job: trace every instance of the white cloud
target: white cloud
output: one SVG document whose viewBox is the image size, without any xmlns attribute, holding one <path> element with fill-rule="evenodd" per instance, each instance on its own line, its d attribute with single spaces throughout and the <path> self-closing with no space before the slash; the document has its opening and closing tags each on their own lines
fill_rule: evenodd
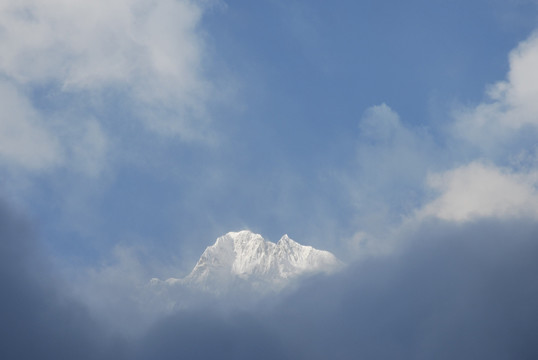
<svg viewBox="0 0 538 360">
<path fill-rule="evenodd" d="M 510 69 L 505 80 L 488 87 L 487 100 L 473 107 L 467 107 L 456 112 L 452 135 L 456 141 L 462 141 L 480 151 L 473 153 L 481 158 L 486 158 L 490 162 L 475 161 L 451 170 L 433 175 L 428 178 L 428 185 L 440 193 L 439 197 L 422 208 L 418 213 L 421 217 L 432 216 L 451 221 L 467 221 L 482 217 L 507 218 L 538 218 L 538 173 L 536 169 L 536 138 L 538 132 L 538 31 L 519 44 L 509 55 Z M 502 168 L 496 164 L 504 164 Z"/>
<path fill-rule="evenodd" d="M 140 260 L 140 250 L 117 246 L 113 249 L 111 262 L 103 264 L 99 268 L 89 269 L 83 273 L 75 273 L 76 277 L 74 284 L 74 294 L 97 316 L 103 316 L 106 323 L 111 328 L 136 332 L 156 318 L 162 312 L 162 308 L 156 308 L 151 306 L 147 287 L 150 277 L 147 273 L 148 269 L 143 266 Z"/>
<path fill-rule="evenodd" d="M 0 23 L 2 27 L 0 34 L 4 49 L 0 55 L 0 67 L 5 74 L 22 83 L 47 80 L 58 81 L 66 88 L 91 88 L 119 82 L 126 82 L 140 86 L 139 91 L 149 98 L 155 96 L 154 89 L 143 89 L 140 83 L 149 83 L 157 79 L 174 86 L 174 91 L 194 93 L 203 82 L 199 75 L 203 44 L 196 28 L 202 13 L 200 6 L 195 1 L 183 0 L 112 0 L 108 1 L 56 0 L 43 1 L 23 0 L 15 2 L 4 0 L 0 2 Z"/>
<path fill-rule="evenodd" d="M 27 98 L 17 90 L 17 88 L 6 82 L 0 81 L 0 107 L 3 111 L 0 115 L 0 163 L 9 166 L 16 166 L 26 170 L 44 170 L 62 164 L 64 156 L 63 151 L 56 136 L 43 124 L 43 120 L 39 113 L 33 109 Z"/>
<path fill-rule="evenodd" d="M 358 124 L 359 134 L 356 149 L 355 166 L 351 172 L 343 175 L 341 180 L 344 184 L 346 193 L 354 207 L 354 226 L 359 230 L 345 240 L 346 252 L 358 257 L 389 252 L 392 245 L 385 240 L 392 237 L 392 232 L 406 216 L 415 212 L 425 193 L 423 182 L 430 169 L 441 167 L 443 163 L 443 154 L 439 152 L 430 134 L 424 129 L 411 127 L 402 122 L 398 113 L 383 103 L 369 108 L 364 113 Z"/>
<path fill-rule="evenodd" d="M 402 214 L 414 208 L 417 198 L 422 190 L 421 185 L 423 179 L 432 163 L 436 154 L 433 142 L 430 135 L 425 131 L 408 127 L 402 123 L 398 114 L 385 104 L 368 108 L 359 122 L 359 134 L 356 159 L 356 168 L 349 180 L 349 187 L 360 217 L 365 222 L 364 226 L 372 226 L 379 229 L 387 225 L 387 220 L 394 221 L 399 221 Z"/>
<path fill-rule="evenodd" d="M 509 169 L 489 165 L 476 161 L 449 171 L 428 176 L 428 185 L 440 193 L 438 197 L 423 207 L 418 213 L 419 218 L 431 216 L 450 221 L 463 222 L 481 218 L 491 217 L 502 219 L 525 218 L 538 219 L 538 172 L 515 172 Z"/>
<path fill-rule="evenodd" d="M 80 173 L 92 176 L 98 176 L 105 166 L 108 147 L 108 140 L 99 122 L 94 119 L 72 118 L 53 118 L 40 113 L 29 101 L 28 97 L 11 84 L 0 81 L 0 107 L 5 110 L 0 116 L 0 164 L 6 168 L 36 172 L 49 171 L 62 166 L 68 166 Z"/>
<path fill-rule="evenodd" d="M 404 219 L 421 221 L 429 216 L 449 221 L 464 222 L 482 218 L 513 219 L 517 218 L 538 219 L 538 107 L 538 30 L 510 52 L 509 60 L 510 69 L 505 80 L 490 86 L 486 94 L 488 100 L 455 111 L 449 132 L 441 133 L 445 144 L 437 144 L 427 132 L 405 126 L 396 112 L 384 104 L 367 109 L 359 125 L 358 168 L 351 183 L 351 193 L 358 209 L 358 223 L 360 230 L 352 244 L 358 243 L 363 251 L 368 238 L 380 237 L 375 231 L 385 228 L 386 235 L 381 237 L 390 237 L 390 229 L 398 229 Z M 430 202 L 427 188 L 437 194 Z M 455 162 L 463 165 L 453 168 Z"/>
<path fill-rule="evenodd" d="M 536 132 L 538 125 L 538 31 L 521 43 L 511 52 L 509 57 L 510 69 L 506 81 L 499 82 L 489 87 L 487 92 L 488 100 L 475 107 L 461 109 L 455 113 L 456 119 L 454 129 L 456 137 L 464 139 L 486 153 L 493 153 L 501 151 L 503 146 L 510 142 L 517 142 L 521 132 L 530 129 Z"/>
<path fill-rule="evenodd" d="M 13 103 L 0 119 L 3 138 L 0 153 L 3 159 L 23 168 L 37 171 L 62 164 L 79 168 L 84 165 L 84 172 L 95 175 L 103 168 L 107 146 L 104 122 L 116 120 L 102 116 L 88 120 L 88 110 L 106 104 L 111 89 L 128 106 L 134 108 L 133 112 L 151 131 L 188 140 L 203 140 L 210 136 L 210 119 L 206 110 L 209 99 L 215 97 L 215 88 L 203 73 L 207 62 L 203 35 L 198 28 L 204 8 L 201 2 L 190 0 L 44 0 L 0 0 L 0 75 L 3 79 L 1 103 Z M 46 98 L 54 103 L 54 112 L 44 111 L 42 104 L 37 104 L 32 92 L 36 87 L 52 89 L 69 95 L 68 100 Z M 68 116 L 70 121 L 57 121 Z"/>
<path fill-rule="evenodd" d="M 402 185 L 412 183 L 419 179 L 426 170 L 429 154 L 424 150 L 432 146 L 429 134 L 418 129 L 410 129 L 402 123 L 398 114 L 384 103 L 367 109 L 359 123 L 359 140 L 357 148 L 357 160 L 360 174 L 358 176 L 374 187 L 390 187 L 397 183 Z"/>
<path fill-rule="evenodd" d="M 138 334 L 164 315 L 170 314 L 178 303 L 184 306 L 198 304 L 188 297 L 186 291 L 182 287 L 160 289 L 152 285 L 151 279 L 155 277 L 166 277 L 181 275 L 175 262 L 155 257 L 145 247 L 116 245 L 111 252 L 99 266 L 84 269 L 64 268 L 67 278 L 71 278 L 74 294 L 94 315 L 102 320 L 111 329 L 133 335 Z"/>
<path fill-rule="evenodd" d="M 383 102 L 381 105 L 373 106 L 369 108 L 365 111 L 364 115 L 359 124 L 361 138 L 376 142 L 383 142 L 385 143 L 394 139 L 404 130 L 400 122 L 399 115 Z"/>
</svg>

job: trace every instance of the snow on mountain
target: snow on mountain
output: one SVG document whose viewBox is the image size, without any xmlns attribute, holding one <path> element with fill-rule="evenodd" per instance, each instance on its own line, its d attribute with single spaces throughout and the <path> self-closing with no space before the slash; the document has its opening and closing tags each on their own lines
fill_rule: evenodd
<svg viewBox="0 0 538 360">
<path fill-rule="evenodd" d="M 331 252 L 318 250 L 310 246 L 304 246 L 294 241 L 285 235 L 276 243 L 264 240 L 263 236 L 245 230 L 238 232 L 230 232 L 218 238 L 214 245 L 207 247 L 190 274 L 182 279 L 170 278 L 163 282 L 156 279 L 151 280 L 155 283 L 165 283 L 171 286 L 180 284 L 196 289 L 219 294 L 226 293 L 234 289 L 243 290 L 252 290 L 258 293 L 263 293 L 281 290 L 293 280 L 307 274 L 330 273 L 341 267 L 342 263 Z"/>
</svg>

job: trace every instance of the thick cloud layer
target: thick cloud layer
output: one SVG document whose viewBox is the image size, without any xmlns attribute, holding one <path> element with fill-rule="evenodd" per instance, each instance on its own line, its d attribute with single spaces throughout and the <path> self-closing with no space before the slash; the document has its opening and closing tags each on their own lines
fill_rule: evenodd
<svg viewBox="0 0 538 360">
<path fill-rule="evenodd" d="M 2 321 L 0 327 L 0 359 L 33 359 L 37 358 L 48 359 L 87 359 L 98 358 L 105 355 L 116 356 L 112 338 L 106 339 L 103 331 L 90 317 L 84 307 L 69 299 L 66 291 L 61 289 L 52 274 L 52 270 L 43 259 L 31 226 L 14 214 L 2 204 L 0 208 L 0 279 L 2 286 L 2 294 L 0 298 L 0 309 Z"/>
<path fill-rule="evenodd" d="M 173 358 L 184 350 L 198 358 L 243 358 L 264 356 L 264 349 L 272 349 L 267 358 L 312 359 L 345 359 L 354 358 L 377 359 L 507 359 L 512 358 L 529 359 L 538 357 L 538 347 L 534 341 L 538 326 L 535 321 L 538 315 L 538 286 L 535 276 L 538 266 L 535 261 L 538 250 L 538 225 L 522 222 L 498 223 L 483 221 L 463 226 L 434 221 L 409 232 L 401 251 L 388 257 L 373 259 L 351 267 L 339 276 L 313 280 L 298 291 L 281 300 L 280 304 L 257 314 L 224 318 L 190 314 L 169 319 L 156 327 L 142 343 L 147 354 L 157 354 L 161 358 Z"/>
<path fill-rule="evenodd" d="M 538 357 L 538 347 L 534 340 L 538 331 L 538 284 L 534 276 L 538 271 L 538 224 L 522 221 L 481 220 L 463 225 L 432 220 L 402 231 L 398 248 L 392 255 L 373 258 L 352 266 L 336 276 L 310 279 L 303 287 L 255 310 L 224 313 L 205 308 L 177 313 L 164 319 L 138 337 L 128 339 L 109 334 L 91 319 L 84 308 L 69 299 L 53 277 L 51 270 L 41 261 L 31 228 L 4 207 L 0 210 L 2 298 L 1 358 L 28 358 L 81 359 L 100 358 L 175 359 L 179 358 L 264 359 L 338 359 L 357 358 L 380 359 L 455 359 L 529 359 Z"/>
<path fill-rule="evenodd" d="M 496 359 L 517 358 L 535 358 L 538 354 L 538 348 L 532 339 L 538 328 L 535 321 L 537 315 L 538 285 L 535 281 L 538 229 L 535 224 L 517 222 L 501 224 L 485 221 L 462 226 L 432 222 L 409 234 L 403 249 L 399 254 L 362 263 L 345 273 L 339 279 L 327 279 L 323 285 L 313 284 L 284 304 L 278 312 L 290 339 L 295 335 L 296 339 L 288 344 L 303 343 L 297 350 L 307 358 L 348 358 L 354 354 L 366 358 L 405 358 L 409 359 L 454 358 Z"/>
</svg>

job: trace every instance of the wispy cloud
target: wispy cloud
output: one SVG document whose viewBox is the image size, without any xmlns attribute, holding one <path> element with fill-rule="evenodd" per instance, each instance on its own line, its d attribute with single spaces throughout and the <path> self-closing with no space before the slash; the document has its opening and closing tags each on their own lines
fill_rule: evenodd
<svg viewBox="0 0 538 360">
<path fill-rule="evenodd" d="M 14 86 L 0 80 L 0 105 L 3 110 L 0 116 L 0 159 L 4 165 L 18 167 L 30 170 L 44 170 L 61 164 L 64 156 L 63 149 L 54 133 L 48 128 L 39 112 L 34 109 L 27 97 Z"/>
<path fill-rule="evenodd" d="M 359 252 L 382 248 L 387 250 L 385 240 L 397 234 L 401 225 L 411 221 L 422 221 L 430 216 L 449 221 L 463 222 L 486 218 L 507 219 L 536 219 L 538 212 L 537 174 L 538 94 L 536 65 L 538 61 L 538 36 L 534 33 L 510 52 L 507 79 L 487 87 L 486 99 L 478 104 L 456 107 L 450 115 L 450 123 L 435 131 L 435 136 L 426 128 L 406 126 L 398 114 L 385 103 L 367 109 L 359 122 L 359 132 L 355 170 L 348 173 L 347 188 L 356 204 L 359 230 L 348 242 L 351 248 Z"/>
<path fill-rule="evenodd" d="M 354 166 L 351 171 L 345 169 L 345 190 L 349 193 L 356 208 L 357 226 L 361 230 L 352 242 L 359 238 L 365 240 L 367 234 L 376 237 L 386 237 L 391 228 L 398 225 L 406 215 L 413 212 L 424 196 L 423 179 L 432 168 L 441 167 L 443 161 L 440 149 L 426 129 L 411 127 L 405 124 L 396 111 L 384 104 L 369 107 L 364 113 L 358 124 L 359 131 L 356 148 L 356 156 Z"/>
<path fill-rule="evenodd" d="M 211 121 L 207 108 L 210 98 L 217 94 L 215 86 L 204 74 L 208 61 L 205 55 L 205 39 L 198 27 L 206 5 L 192 1 L 172 1 L 122 0 L 85 2 L 56 0 L 45 2 L 25 0 L 16 2 L 0 1 L 0 15 L 2 51 L 0 55 L 0 83 L 2 108 L 9 109 L 0 115 L 1 135 L 7 137 L 0 148 L 0 155 L 4 162 L 34 171 L 39 171 L 62 166 L 81 168 L 88 174 L 98 174 L 107 158 L 110 126 L 118 123 L 118 113 L 131 118 L 122 121 L 141 121 L 146 129 L 159 134 L 186 140 L 206 141 L 211 132 Z M 48 96 L 46 105 L 40 102 L 36 92 L 56 94 L 61 96 Z M 122 111 L 110 112 L 122 104 Z"/>
</svg>

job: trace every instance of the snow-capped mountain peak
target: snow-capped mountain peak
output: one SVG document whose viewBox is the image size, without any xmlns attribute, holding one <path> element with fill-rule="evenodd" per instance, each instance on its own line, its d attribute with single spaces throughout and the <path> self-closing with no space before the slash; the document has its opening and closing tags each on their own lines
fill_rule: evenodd
<svg viewBox="0 0 538 360">
<path fill-rule="evenodd" d="M 213 245 L 208 246 L 189 275 L 182 279 L 168 279 L 165 283 L 172 284 L 181 283 L 191 287 L 217 293 L 228 292 L 235 288 L 250 289 L 258 292 L 277 291 L 285 287 L 291 280 L 307 274 L 328 273 L 337 270 L 342 264 L 334 255 L 327 251 L 317 250 L 310 246 L 304 246 L 291 239 L 288 235 L 284 235 L 276 244 L 266 240 L 260 235 L 247 230 L 236 232 L 230 232 L 218 238 Z"/>
</svg>

